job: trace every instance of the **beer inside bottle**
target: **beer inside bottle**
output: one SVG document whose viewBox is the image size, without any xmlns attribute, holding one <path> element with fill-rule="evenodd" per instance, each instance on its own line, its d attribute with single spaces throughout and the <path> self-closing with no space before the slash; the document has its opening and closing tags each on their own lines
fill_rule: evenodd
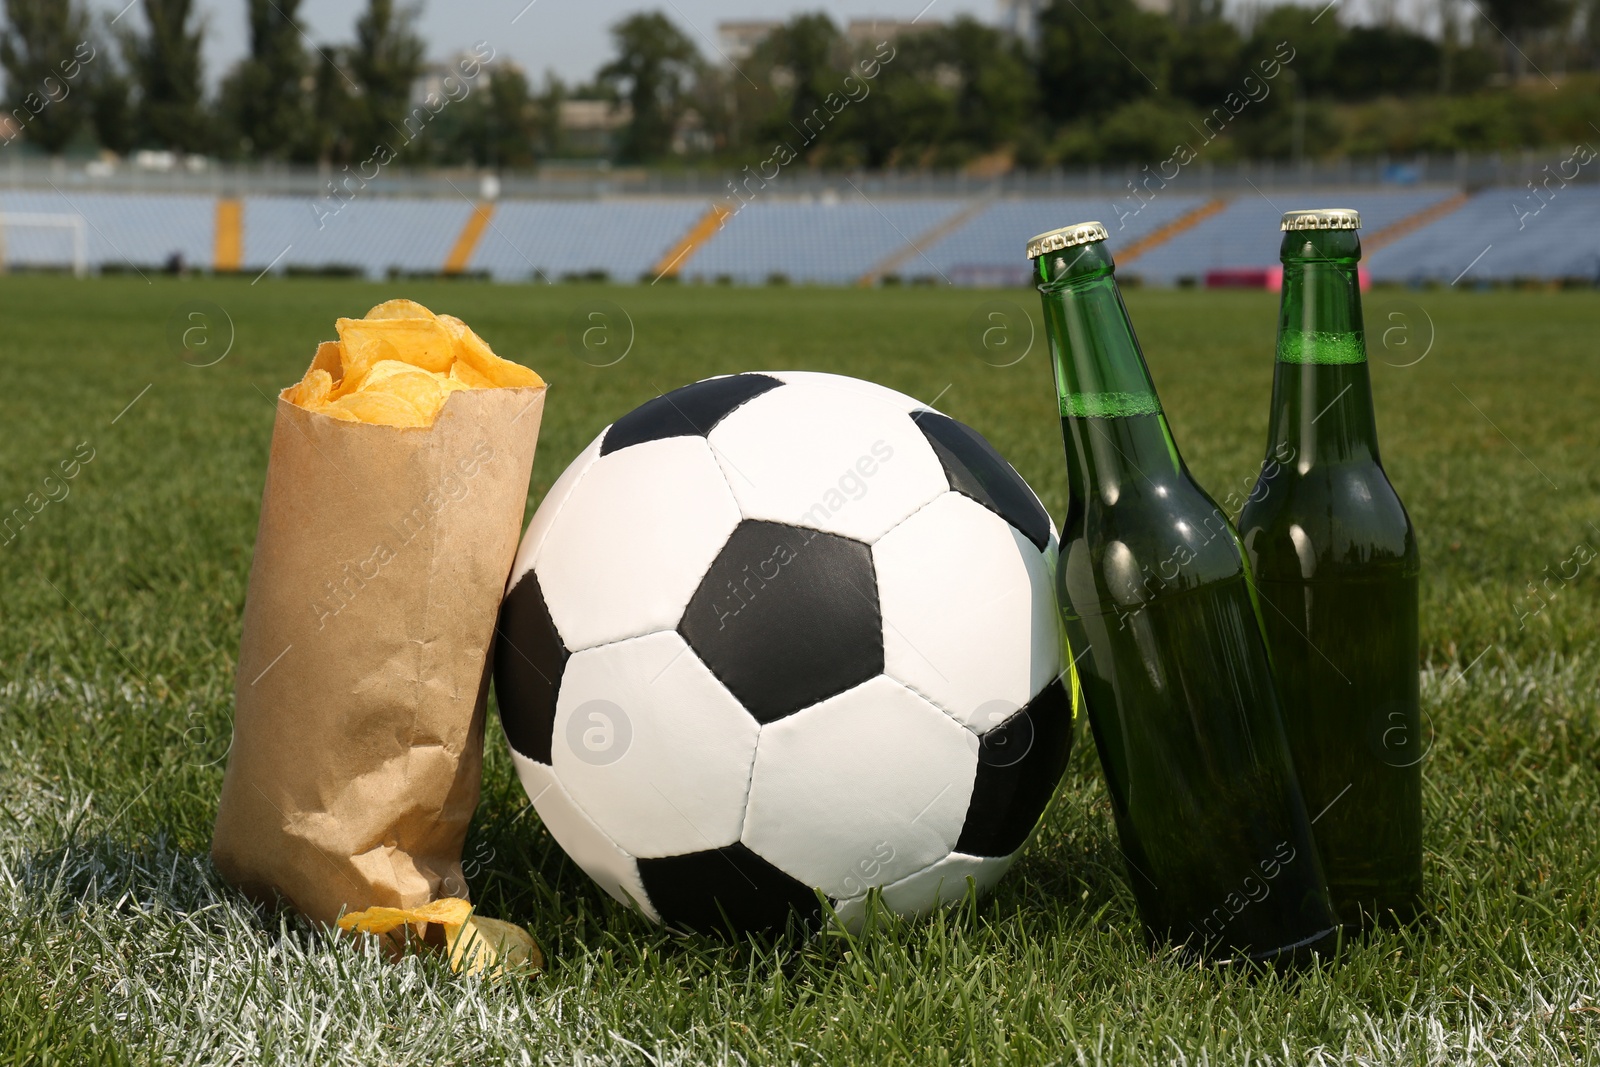
<svg viewBox="0 0 1600 1067">
<path fill-rule="evenodd" d="M 1344 922 L 1354 925 L 1393 915 L 1402 921 L 1415 915 L 1422 887 L 1421 762 L 1429 742 L 1420 720 L 1418 603 L 1419 555 L 1413 527 L 1381 464 L 1366 356 L 1357 269 L 1360 253 L 1358 214 L 1343 209 L 1287 213 L 1281 250 L 1284 271 L 1267 460 L 1238 522 L 1258 586 L 1290 744 L 1308 807 L 1318 817 L 1314 829 L 1336 909 Z"/>
<path fill-rule="evenodd" d="M 1215 502 L 1194 482 L 1177 450 L 1117 287 L 1103 227 L 1093 222 L 1043 235 L 1030 243 L 1054 366 L 1068 463 L 1069 505 L 1061 541 L 1057 589 L 1069 645 L 1078 656 L 1077 669 L 1141 918 L 1151 945 L 1172 941 L 1206 960 L 1269 959 L 1332 946 L 1337 927 L 1284 733 L 1253 594 L 1235 531 Z"/>
</svg>

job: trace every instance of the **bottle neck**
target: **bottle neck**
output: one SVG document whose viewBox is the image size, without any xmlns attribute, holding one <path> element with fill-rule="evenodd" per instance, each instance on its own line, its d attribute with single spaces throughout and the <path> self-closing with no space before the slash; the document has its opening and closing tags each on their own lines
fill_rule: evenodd
<svg viewBox="0 0 1600 1067">
<path fill-rule="evenodd" d="M 1367 459 L 1378 462 L 1379 456 L 1361 307 L 1358 268 L 1361 253 L 1358 234 L 1352 230 L 1307 230 L 1286 232 L 1281 249 L 1283 276 L 1268 453 L 1284 458 L 1302 473 L 1317 465 Z"/>
<path fill-rule="evenodd" d="M 1035 264 L 1058 395 L 1069 473 L 1069 508 L 1097 501 L 1112 504 L 1136 486 L 1164 484 L 1182 471 L 1182 462 L 1169 430 L 1114 275 L 1114 264 L 1103 242 L 1095 242 L 1041 255 Z"/>
</svg>

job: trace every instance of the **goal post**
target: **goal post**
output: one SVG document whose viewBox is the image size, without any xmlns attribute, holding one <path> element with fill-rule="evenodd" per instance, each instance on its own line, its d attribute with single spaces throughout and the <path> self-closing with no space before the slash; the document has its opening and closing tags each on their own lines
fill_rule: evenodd
<svg viewBox="0 0 1600 1067">
<path fill-rule="evenodd" d="M 11 234 L 17 230 L 30 229 L 63 230 L 70 241 L 70 256 L 72 271 L 75 277 L 85 277 L 88 272 L 86 221 L 81 215 L 19 212 L 0 212 L 0 272 L 9 270 L 11 262 Z"/>
</svg>

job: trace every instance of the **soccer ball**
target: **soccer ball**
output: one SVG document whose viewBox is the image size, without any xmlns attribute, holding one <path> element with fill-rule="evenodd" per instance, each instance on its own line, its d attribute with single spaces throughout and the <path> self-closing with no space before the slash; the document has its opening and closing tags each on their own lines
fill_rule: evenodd
<svg viewBox="0 0 1600 1067">
<path fill-rule="evenodd" d="M 570 856 L 611 895 L 676 928 L 750 930 L 781 928 L 793 913 L 819 921 L 821 889 L 845 923 L 859 925 L 869 890 L 878 886 L 888 909 L 912 915 L 993 887 L 1030 835 L 1059 783 L 1071 744 L 1075 691 L 1064 663 L 1051 581 L 1057 538 L 1049 515 L 1021 478 L 976 431 L 895 391 L 843 376 L 792 371 L 711 378 L 649 401 L 604 430 L 555 482 L 532 520 L 516 558 L 499 625 L 494 670 L 501 717 L 520 779 L 545 825 Z"/>
</svg>

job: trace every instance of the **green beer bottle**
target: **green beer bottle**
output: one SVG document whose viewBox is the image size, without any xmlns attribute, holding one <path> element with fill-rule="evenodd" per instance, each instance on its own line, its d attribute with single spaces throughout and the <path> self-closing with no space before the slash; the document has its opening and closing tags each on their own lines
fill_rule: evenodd
<svg viewBox="0 0 1600 1067">
<path fill-rule="evenodd" d="M 1285 213 L 1281 257 L 1284 269 L 1267 461 L 1238 522 L 1258 586 L 1287 732 L 1336 909 L 1345 923 L 1365 925 L 1391 914 L 1402 921 L 1416 915 L 1422 884 L 1420 763 L 1428 743 L 1420 724 L 1418 599 L 1419 553 L 1412 525 L 1381 464 L 1365 347 L 1357 268 L 1361 254 L 1356 211 L 1324 210 Z"/>
<path fill-rule="evenodd" d="M 1173 440 L 1119 292 L 1103 225 L 1086 223 L 1041 235 L 1029 242 L 1054 366 L 1068 464 L 1069 504 L 1061 540 L 1057 590 L 1069 646 L 1077 655 L 1079 677 L 1139 910 L 1149 944 L 1180 943 L 1188 953 L 1209 960 L 1271 960 L 1333 946 L 1337 927 L 1284 732 L 1250 582 L 1235 531 L 1217 505 L 1191 478 Z"/>
</svg>

